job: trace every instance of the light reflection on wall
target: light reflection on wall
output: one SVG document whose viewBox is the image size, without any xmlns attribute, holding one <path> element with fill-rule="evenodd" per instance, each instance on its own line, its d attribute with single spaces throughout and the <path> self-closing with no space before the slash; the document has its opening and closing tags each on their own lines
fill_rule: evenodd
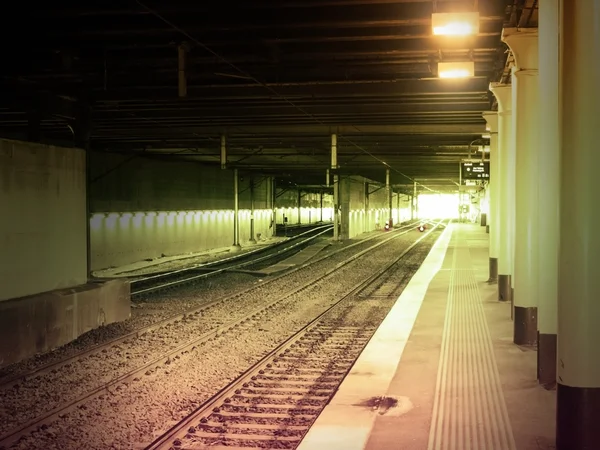
<svg viewBox="0 0 600 450">
<path fill-rule="evenodd" d="M 218 248 L 229 248 L 233 242 L 233 232 L 234 212 L 230 210 L 194 210 L 192 211 L 159 211 L 137 212 L 106 212 L 94 213 L 90 218 L 90 227 L 93 270 L 122 265 L 163 256 L 172 256 Z M 255 239 L 259 232 L 263 239 L 272 236 L 273 229 L 271 225 L 273 212 L 270 208 L 254 211 Z M 239 210 L 241 244 L 250 240 L 250 221 L 251 215 L 249 210 Z"/>
<path fill-rule="evenodd" d="M 418 197 L 418 214 L 420 219 L 453 218 L 459 218 L 459 198 L 458 194 L 452 194 L 446 193 L 444 194 L 420 194 Z"/>
</svg>

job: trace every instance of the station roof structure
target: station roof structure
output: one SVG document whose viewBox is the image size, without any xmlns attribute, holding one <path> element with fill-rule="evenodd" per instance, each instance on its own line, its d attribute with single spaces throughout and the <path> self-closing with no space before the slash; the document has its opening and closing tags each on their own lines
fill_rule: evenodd
<svg viewBox="0 0 600 450">
<path fill-rule="evenodd" d="M 25 138 L 35 122 L 43 143 L 72 143 L 80 123 L 91 123 L 90 146 L 95 151 L 111 151 L 219 165 L 221 136 L 226 134 L 229 167 L 275 175 L 282 183 L 316 185 L 325 183 L 325 170 L 331 166 L 331 133 L 337 133 L 339 173 L 361 175 L 382 182 L 389 167 L 392 185 L 410 185 L 415 181 L 432 189 L 457 189 L 459 161 L 480 143 L 486 126 L 481 113 L 494 107 L 488 85 L 506 75 L 507 47 L 500 41 L 503 26 L 531 26 L 537 21 L 537 0 L 276 0 L 197 2 L 178 0 L 93 0 L 82 2 L 57 2 L 15 5 L 14 20 L 7 18 L 3 69 L 0 79 L 0 136 Z M 448 37 L 432 35 L 432 12 L 479 11 L 479 34 L 468 37 Z M 438 79 L 438 62 L 474 61 L 475 76 L 462 79 Z M 186 86 L 178 84 L 182 68 Z"/>
</svg>

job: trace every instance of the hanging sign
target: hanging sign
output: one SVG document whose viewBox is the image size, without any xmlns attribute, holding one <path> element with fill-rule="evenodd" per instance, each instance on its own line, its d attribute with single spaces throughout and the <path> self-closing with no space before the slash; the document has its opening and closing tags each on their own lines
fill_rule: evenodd
<svg viewBox="0 0 600 450">
<path fill-rule="evenodd" d="M 485 161 L 470 161 L 466 162 L 461 162 L 461 172 L 462 180 L 489 180 L 490 174 L 489 162 Z"/>
</svg>

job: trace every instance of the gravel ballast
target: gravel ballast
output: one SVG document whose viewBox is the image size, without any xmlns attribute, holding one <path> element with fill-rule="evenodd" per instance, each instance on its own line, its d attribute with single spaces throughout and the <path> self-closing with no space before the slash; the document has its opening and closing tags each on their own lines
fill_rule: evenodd
<svg viewBox="0 0 600 450">
<path fill-rule="evenodd" d="M 330 275 L 328 279 L 290 297 L 271 310 L 258 321 L 251 321 L 183 355 L 132 382 L 117 387 L 83 405 L 43 430 L 39 430 L 21 442 L 16 448 L 81 448 L 83 442 L 88 449 L 131 448 L 151 441 L 153 437 L 181 418 L 298 329 L 348 292 L 352 285 L 382 268 L 419 235 L 410 233 L 378 248 L 370 254 Z M 15 412 L 10 419 L 3 414 L 2 432 L 52 406 L 60 404 L 135 367 L 165 351 L 224 322 L 241 317 L 262 304 L 275 300 L 281 293 L 300 286 L 349 257 L 345 252 L 330 259 L 319 262 L 310 268 L 267 284 L 263 288 L 213 308 L 197 319 L 186 321 L 141 337 L 127 344 L 86 360 L 61 373 L 59 380 L 55 373 L 25 382 L 19 389 L 0 392 L 5 410 Z M 430 238 L 411 253 L 410 260 L 415 259 L 413 266 L 422 261 L 434 241 Z M 369 304 L 366 300 L 362 306 L 373 313 L 373 308 L 378 310 L 376 321 L 381 321 L 391 305 Z M 345 311 L 347 321 L 364 322 L 364 313 Z M 221 292 L 232 286 L 226 281 L 220 280 Z"/>
</svg>

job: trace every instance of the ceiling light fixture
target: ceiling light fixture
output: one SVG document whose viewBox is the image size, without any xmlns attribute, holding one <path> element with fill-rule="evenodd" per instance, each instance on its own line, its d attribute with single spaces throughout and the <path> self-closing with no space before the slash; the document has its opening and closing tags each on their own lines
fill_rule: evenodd
<svg viewBox="0 0 600 450">
<path fill-rule="evenodd" d="M 477 35 L 479 32 L 479 12 L 463 12 L 461 13 L 432 13 L 432 29 L 434 35 L 447 36 L 460 36 Z"/>
<path fill-rule="evenodd" d="M 439 78 L 465 78 L 474 76 L 474 62 L 470 61 L 464 62 L 438 62 L 438 74 Z"/>
</svg>

